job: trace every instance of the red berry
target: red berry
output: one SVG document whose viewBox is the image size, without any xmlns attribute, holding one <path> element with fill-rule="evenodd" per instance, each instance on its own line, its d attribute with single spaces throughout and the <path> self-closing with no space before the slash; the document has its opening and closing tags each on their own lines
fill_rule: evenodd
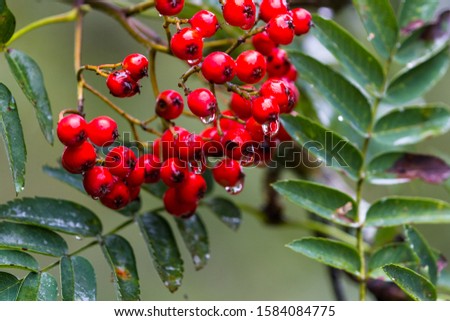
<svg viewBox="0 0 450 321">
<path fill-rule="evenodd" d="M 115 181 L 113 176 L 108 169 L 102 166 L 95 166 L 84 173 L 83 184 L 85 190 L 86 190 L 87 194 L 94 198 L 102 197 L 103 196 L 110 191 Z"/>
<path fill-rule="evenodd" d="M 187 130 L 179 126 L 175 126 L 170 129 L 166 130 L 161 137 L 161 146 L 162 158 L 165 160 L 174 157 L 178 157 L 179 143 L 179 138 L 189 134 Z"/>
<path fill-rule="evenodd" d="M 230 158 L 237 160 L 245 160 L 252 156 L 253 150 L 252 144 L 253 142 L 251 135 L 243 128 L 232 128 L 234 129 L 227 130 L 222 137 L 221 142 L 225 149 L 226 155 Z"/>
<path fill-rule="evenodd" d="M 198 161 L 202 159 L 203 155 L 203 148 L 204 142 L 202 136 L 190 133 L 189 133 L 183 137 L 180 136 L 178 142 L 178 156 L 181 160 L 186 161 L 194 161 L 194 160 Z"/>
<path fill-rule="evenodd" d="M 266 97 L 271 97 L 275 100 L 279 107 L 281 113 L 286 113 L 291 112 L 295 105 L 295 99 L 288 83 L 280 79 L 269 79 L 265 82 L 264 82 L 260 89 L 261 96 Z"/>
<path fill-rule="evenodd" d="M 85 141 L 81 145 L 77 146 L 70 146 L 65 148 L 62 157 L 62 164 L 65 169 L 71 173 L 79 174 L 91 168 L 95 165 L 97 156 L 94 147 L 89 142 Z"/>
<path fill-rule="evenodd" d="M 271 40 L 278 44 L 286 45 L 290 44 L 293 40 L 295 34 L 294 31 L 294 27 L 293 18 L 289 14 L 285 13 L 286 14 L 281 14 L 271 19 L 267 25 L 266 30 Z"/>
<path fill-rule="evenodd" d="M 86 131 L 86 122 L 84 118 L 77 114 L 69 114 L 60 120 L 57 127 L 57 134 L 59 139 L 64 145 L 69 146 L 77 146 L 82 144 L 86 139 L 87 134 Z"/>
<path fill-rule="evenodd" d="M 295 26 L 295 35 L 299 36 L 303 34 L 308 33 L 312 25 L 312 17 L 309 11 L 306 10 L 302 8 L 295 8 L 288 13 L 293 17 L 293 22 Z"/>
<path fill-rule="evenodd" d="M 290 64 L 290 66 L 288 72 L 283 76 L 289 80 L 289 81 L 294 82 L 296 81 L 298 76 L 298 72 L 294 64 Z"/>
<path fill-rule="evenodd" d="M 220 141 L 221 139 L 219 134 L 218 133 L 217 127 L 208 127 L 202 131 L 200 135 L 201 135 L 205 140 L 203 147 L 203 151 L 205 156 L 209 156 L 220 157 L 224 155 L 224 150 L 223 146 Z"/>
<path fill-rule="evenodd" d="M 239 193 L 242 189 L 243 182 L 245 175 L 242 171 L 241 165 L 236 161 L 232 159 L 226 158 L 217 163 L 214 167 L 212 171 L 214 180 L 220 185 L 224 187 L 231 193 L 235 194 Z"/>
<path fill-rule="evenodd" d="M 203 62 L 202 66 L 201 71 L 206 80 L 210 82 L 218 84 L 222 84 L 233 79 L 235 75 L 235 71 L 236 67 L 235 61 L 227 54 L 223 52 L 213 52 L 206 57 Z"/>
<path fill-rule="evenodd" d="M 118 132 L 117 123 L 111 118 L 107 116 L 100 116 L 91 120 L 88 124 L 87 128 L 88 136 L 91 142 L 96 145 L 105 147 L 111 145 L 116 139 L 119 136 Z"/>
<path fill-rule="evenodd" d="M 180 187 L 177 187 L 177 193 L 181 202 L 188 203 L 195 203 L 204 197 L 207 189 L 207 185 L 205 179 L 200 175 L 191 172 L 186 178 Z"/>
<path fill-rule="evenodd" d="M 184 6 L 184 0 L 156 0 L 155 3 L 156 10 L 162 15 L 167 16 L 172 16 L 176 15 L 181 12 Z"/>
<path fill-rule="evenodd" d="M 159 181 L 160 177 L 160 172 L 161 162 L 159 158 L 154 154 L 145 154 L 138 158 L 136 166 L 144 169 L 144 182 L 147 183 L 155 183 Z"/>
<path fill-rule="evenodd" d="M 281 77 L 285 75 L 289 72 L 291 64 L 288 58 L 288 56 L 285 50 L 276 48 L 267 56 L 267 72 L 269 77 Z"/>
<path fill-rule="evenodd" d="M 238 94 L 233 92 L 231 96 L 231 99 L 229 105 L 230 109 L 241 119 L 245 120 L 251 117 L 251 101 L 248 99 L 244 98 Z"/>
<path fill-rule="evenodd" d="M 133 201 L 138 198 L 140 193 L 141 187 L 139 186 L 128 186 L 130 197 L 130 202 Z"/>
<path fill-rule="evenodd" d="M 180 201 L 177 189 L 172 187 L 168 189 L 165 193 L 163 197 L 163 201 L 165 208 L 168 213 L 177 217 L 188 217 L 194 214 L 197 208 L 197 202 L 188 203 Z"/>
<path fill-rule="evenodd" d="M 191 27 L 197 29 L 203 37 L 207 38 L 211 37 L 215 34 L 219 27 L 218 19 L 215 14 L 209 11 L 205 10 L 200 10 L 192 16 L 189 20 Z"/>
<path fill-rule="evenodd" d="M 223 6 L 223 16 L 226 22 L 231 25 L 239 27 L 245 30 L 252 28 L 255 23 L 256 19 L 256 8 L 253 0 L 227 0 Z"/>
<path fill-rule="evenodd" d="M 262 54 L 257 51 L 253 50 L 247 50 L 242 53 L 237 57 L 236 61 L 237 73 L 237 77 L 242 81 L 246 83 L 253 84 L 259 82 L 264 76 L 266 72 L 266 61 Z"/>
<path fill-rule="evenodd" d="M 279 116 L 280 109 L 276 101 L 271 97 L 267 97 L 263 96 L 257 98 L 253 100 L 252 105 L 252 111 L 253 117 L 258 123 L 263 124 L 277 120 Z"/>
<path fill-rule="evenodd" d="M 254 117 L 250 117 L 246 122 L 245 128 L 250 134 L 253 140 L 257 142 L 262 142 L 264 139 L 264 132 L 261 124 L 255 121 Z"/>
<path fill-rule="evenodd" d="M 129 55 L 125 57 L 122 63 L 122 66 L 124 70 L 128 72 L 133 79 L 137 81 L 142 78 L 147 76 L 148 74 L 148 59 L 143 55 L 138 53 L 134 53 Z"/>
<path fill-rule="evenodd" d="M 218 107 L 216 98 L 213 93 L 209 90 L 205 88 L 198 88 L 191 92 L 187 97 L 187 102 L 188 106 L 193 114 L 197 116 L 205 119 L 213 117 L 216 113 L 217 107 Z M 210 121 L 212 119 L 207 119 Z"/>
<path fill-rule="evenodd" d="M 273 49 L 277 47 L 278 45 L 270 39 L 266 31 L 262 31 L 262 32 L 255 34 L 252 38 L 252 42 L 253 46 L 257 51 L 266 56 L 267 56 L 271 53 Z"/>
<path fill-rule="evenodd" d="M 222 130 L 225 131 L 232 129 L 239 128 L 244 128 L 244 125 L 238 122 L 237 120 L 221 117 L 219 122 Z M 226 110 L 222 112 L 222 115 L 225 116 L 229 116 L 236 117 L 236 115 L 230 110 Z"/>
<path fill-rule="evenodd" d="M 183 110 L 184 106 L 183 97 L 177 91 L 173 90 L 165 90 L 159 94 L 156 100 L 156 104 L 155 111 L 158 116 L 167 120 L 177 119 L 181 114 Z"/>
<path fill-rule="evenodd" d="M 106 194 L 100 198 L 101 203 L 105 206 L 109 208 L 117 210 L 122 208 L 126 206 L 130 201 L 130 192 L 128 187 L 124 183 L 119 180 L 114 183 L 109 193 Z"/>
<path fill-rule="evenodd" d="M 120 71 L 115 71 L 110 74 L 107 78 L 106 82 L 108 89 L 109 87 L 110 92 L 113 96 L 122 98 L 126 97 L 130 97 L 140 92 L 139 86 L 137 82 L 133 79 L 127 71 L 123 70 L 118 70 Z"/>
<path fill-rule="evenodd" d="M 136 187 L 140 186 L 144 183 L 145 179 L 145 168 L 137 165 L 134 168 L 128 175 L 125 179 L 126 184 L 130 187 Z"/>
<path fill-rule="evenodd" d="M 176 186 L 181 184 L 189 174 L 188 168 L 187 167 L 187 163 L 183 162 L 176 158 L 169 158 L 162 164 L 160 172 L 161 179 L 167 186 L 172 187 Z"/>
<path fill-rule="evenodd" d="M 179 31 L 173 35 L 170 43 L 172 52 L 176 57 L 182 60 L 196 60 L 202 58 L 203 42 L 202 37 L 200 33 L 197 29 L 191 28 L 184 28 Z"/>
<path fill-rule="evenodd" d="M 287 5 L 286 0 L 262 0 L 260 4 L 260 11 L 259 16 L 263 21 L 268 22 L 272 18 L 280 14 L 284 14 L 288 12 L 288 9 Z"/>
<path fill-rule="evenodd" d="M 287 141 L 292 141 L 292 139 L 290 135 L 289 135 L 284 127 L 285 126 L 280 125 L 279 131 L 278 132 L 275 137 L 277 139 L 282 142 Z"/>
<path fill-rule="evenodd" d="M 125 178 L 134 168 L 136 163 L 136 157 L 133 151 L 127 147 L 123 146 L 115 147 L 106 155 L 104 165 L 109 169 L 112 174 L 116 176 L 121 178 Z"/>
</svg>

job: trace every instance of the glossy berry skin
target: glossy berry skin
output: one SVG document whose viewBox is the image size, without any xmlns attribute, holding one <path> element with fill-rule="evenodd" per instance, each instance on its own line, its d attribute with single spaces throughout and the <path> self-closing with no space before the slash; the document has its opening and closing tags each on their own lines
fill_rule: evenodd
<svg viewBox="0 0 450 321">
<path fill-rule="evenodd" d="M 226 22 L 231 25 L 239 27 L 244 30 L 252 28 L 255 23 L 256 19 L 256 8 L 253 0 L 227 0 L 223 6 L 223 16 Z"/>
<path fill-rule="evenodd" d="M 238 94 L 233 92 L 231 95 L 231 99 L 229 105 L 230 109 L 242 120 L 246 120 L 251 117 L 252 114 L 251 109 L 251 101 L 248 99 L 242 97 Z"/>
<path fill-rule="evenodd" d="M 279 45 L 277 44 L 271 40 L 266 31 L 262 31 L 262 32 L 255 34 L 252 38 L 252 44 L 255 50 L 256 50 L 265 56 L 266 56 L 270 55 L 271 51 Z"/>
<path fill-rule="evenodd" d="M 113 176 L 107 168 L 102 166 L 95 166 L 85 172 L 83 179 L 83 184 L 84 188 L 88 195 L 94 198 L 98 198 L 103 196 L 111 191 L 111 189 L 115 182 L 115 180 Z"/>
<path fill-rule="evenodd" d="M 124 146 L 115 147 L 106 155 L 104 165 L 109 169 L 112 174 L 120 178 L 124 178 L 128 176 L 130 172 L 134 169 L 136 162 L 136 156 L 132 150 Z"/>
<path fill-rule="evenodd" d="M 69 114 L 60 120 L 57 127 L 57 135 L 60 141 L 66 146 L 78 146 L 82 144 L 86 140 L 87 134 L 86 129 L 87 125 L 84 118 L 77 114 Z"/>
<path fill-rule="evenodd" d="M 279 79 L 269 79 L 263 83 L 260 89 L 260 95 L 264 97 L 271 97 L 275 100 L 279 107 L 281 113 L 287 113 L 291 111 L 295 105 L 295 98 L 287 82 L 283 80 Z"/>
<path fill-rule="evenodd" d="M 105 206 L 109 208 L 117 210 L 122 208 L 126 206 L 130 201 L 130 191 L 128 187 L 124 183 L 119 180 L 114 183 L 109 193 L 106 194 L 100 198 L 101 203 Z"/>
<path fill-rule="evenodd" d="M 252 105 L 252 111 L 253 117 L 255 121 L 261 124 L 265 124 L 265 123 L 277 120 L 279 116 L 280 110 L 278 105 L 275 100 L 271 97 L 266 97 L 262 96 L 257 98 L 253 100 Z"/>
<path fill-rule="evenodd" d="M 260 10 L 259 17 L 265 22 L 269 22 L 270 19 L 280 14 L 284 14 L 288 12 L 288 8 L 287 5 L 286 0 L 262 0 L 260 4 Z"/>
<path fill-rule="evenodd" d="M 201 135 L 205 140 L 203 147 L 203 152 L 206 157 L 209 156 L 220 157 L 224 155 L 224 150 L 223 146 L 220 141 L 221 139 L 219 134 L 218 133 L 217 127 L 208 127 L 203 130 L 200 135 Z"/>
<path fill-rule="evenodd" d="M 89 122 L 87 126 L 87 130 L 88 136 L 91 142 L 96 145 L 105 147 L 111 145 L 116 139 L 119 136 L 118 131 L 117 123 L 111 118 L 107 116 L 100 116 L 93 119 Z"/>
<path fill-rule="evenodd" d="M 291 63 L 285 50 L 279 48 L 275 48 L 266 58 L 267 62 L 267 73 L 269 77 L 282 77 L 288 73 L 291 67 Z"/>
<path fill-rule="evenodd" d="M 193 28 L 183 28 L 172 36 L 171 42 L 171 49 L 173 54 L 178 58 L 182 60 L 197 60 L 202 58 L 203 43 L 202 36 L 198 30 Z"/>
<path fill-rule="evenodd" d="M 158 116 L 167 120 L 177 119 L 181 114 L 183 110 L 184 106 L 183 97 L 177 91 L 173 90 L 165 90 L 159 94 L 156 100 L 156 104 L 155 109 L 156 113 Z"/>
<path fill-rule="evenodd" d="M 293 40 L 295 34 L 294 31 L 294 26 L 293 19 L 290 15 L 286 13 L 287 14 L 281 14 L 271 19 L 267 25 L 266 30 L 270 39 L 276 43 L 282 45 L 286 45 L 290 44 Z"/>
<path fill-rule="evenodd" d="M 143 55 L 138 53 L 134 53 L 125 57 L 122 63 L 122 68 L 129 73 L 132 78 L 137 81 L 144 77 L 148 76 L 148 59 Z"/>
<path fill-rule="evenodd" d="M 224 187 L 230 187 L 235 186 L 244 179 L 245 175 L 242 171 L 241 165 L 235 160 L 229 158 L 225 158 L 217 163 L 212 170 L 213 177 L 216 182 L 220 185 Z"/>
<path fill-rule="evenodd" d="M 154 154 L 145 154 L 138 158 L 136 166 L 144 169 L 144 182 L 147 183 L 155 183 L 159 181 L 160 179 L 160 172 L 161 162 L 159 158 L 159 157 Z"/>
<path fill-rule="evenodd" d="M 181 161 L 177 158 L 169 158 L 162 164 L 160 172 L 161 179 L 166 185 L 170 187 L 174 187 L 181 184 L 185 180 L 189 173 L 186 162 Z"/>
<path fill-rule="evenodd" d="M 176 15 L 181 12 L 184 6 L 184 0 L 156 0 L 155 3 L 156 10 L 162 15 L 167 16 L 172 16 Z"/>
<path fill-rule="evenodd" d="M 166 160 L 173 157 L 178 157 L 179 143 L 179 138 L 190 134 L 187 130 L 183 128 L 178 126 L 174 126 L 171 130 L 169 129 L 165 131 L 161 137 L 161 142 L 160 146 L 162 158 Z"/>
<path fill-rule="evenodd" d="M 106 82 L 107 86 L 110 91 L 111 95 L 121 98 L 130 97 L 140 92 L 140 89 L 138 84 L 131 76 L 127 71 L 123 70 L 118 70 L 120 71 L 115 71 L 110 74 L 107 78 Z"/>
<path fill-rule="evenodd" d="M 293 17 L 293 22 L 295 27 L 294 31 L 296 36 L 302 35 L 308 33 L 312 25 L 312 17 L 309 11 L 306 10 L 302 8 L 295 8 L 288 13 Z"/>
<path fill-rule="evenodd" d="M 200 10 L 192 16 L 189 20 L 191 27 L 197 29 L 202 36 L 206 38 L 212 37 L 215 34 L 219 27 L 219 23 L 217 18 L 215 14 L 207 10 Z"/>
<path fill-rule="evenodd" d="M 241 81 L 249 84 L 253 84 L 258 82 L 265 76 L 266 70 L 266 60 L 262 54 L 257 51 L 253 50 L 248 50 L 243 52 L 237 57 L 236 62 L 236 66 L 237 76 Z"/>
<path fill-rule="evenodd" d="M 134 201 L 135 200 L 139 197 L 141 189 L 141 186 L 128 186 L 130 197 L 130 202 Z"/>
<path fill-rule="evenodd" d="M 137 162 L 135 166 L 134 168 L 128 175 L 125 179 L 125 182 L 127 186 L 132 187 L 136 187 L 140 186 L 144 183 L 145 179 L 145 168 L 143 167 L 139 167 L 137 164 L 138 164 Z"/>
<path fill-rule="evenodd" d="M 166 211 L 170 214 L 177 217 L 188 217 L 192 216 L 195 212 L 197 208 L 197 203 L 195 202 L 190 203 L 180 201 L 177 189 L 172 187 L 165 192 L 163 197 L 163 201 Z"/>
<path fill-rule="evenodd" d="M 223 84 L 228 81 L 230 81 L 234 78 L 236 71 L 236 65 L 234 60 L 227 53 L 217 51 L 210 54 L 204 59 L 202 66 L 201 71 L 206 80 L 213 83 L 218 84 Z"/>
<path fill-rule="evenodd" d="M 88 142 L 86 141 L 81 144 L 82 145 L 66 147 L 62 155 L 62 164 L 65 169 L 69 172 L 75 174 L 80 174 L 90 169 L 95 165 L 97 156 L 94 147 Z"/>
<path fill-rule="evenodd" d="M 209 117 L 214 114 L 215 114 L 218 106 L 216 98 L 213 93 L 209 90 L 205 88 L 198 88 L 191 92 L 187 97 L 187 102 L 188 106 L 192 113 L 198 117 Z"/>
<path fill-rule="evenodd" d="M 225 151 L 226 155 L 230 158 L 237 160 L 241 160 L 250 157 L 253 151 L 252 145 L 253 141 L 251 135 L 243 128 L 233 128 L 225 132 L 221 139 L 221 143 L 223 144 Z"/>
<path fill-rule="evenodd" d="M 292 82 L 294 82 L 296 81 L 298 76 L 298 72 L 296 68 L 293 64 L 290 64 L 290 67 L 288 71 L 284 76 L 287 79 Z"/>
<path fill-rule="evenodd" d="M 201 175 L 191 172 L 186 178 L 182 184 L 178 189 L 177 187 L 177 193 L 180 201 L 186 203 L 195 203 L 204 197 L 207 189 L 207 185 L 205 179 Z"/>
<path fill-rule="evenodd" d="M 203 150 L 204 142 L 202 136 L 193 133 L 189 133 L 183 137 L 179 137 L 178 144 L 178 156 L 181 160 L 186 161 L 200 161 L 203 156 Z"/>
<path fill-rule="evenodd" d="M 249 132 L 251 136 L 253 141 L 258 142 L 262 142 L 264 139 L 264 132 L 261 124 L 256 121 L 253 117 L 250 117 L 246 122 L 245 129 Z"/>
</svg>

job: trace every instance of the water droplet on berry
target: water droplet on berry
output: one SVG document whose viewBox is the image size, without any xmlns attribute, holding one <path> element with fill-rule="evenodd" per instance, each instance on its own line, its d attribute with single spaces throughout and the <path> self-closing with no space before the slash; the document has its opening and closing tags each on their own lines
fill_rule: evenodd
<svg viewBox="0 0 450 321">
<path fill-rule="evenodd" d="M 345 121 L 344 120 L 343 116 L 341 115 L 338 116 L 338 121 L 341 122 Z"/>
<path fill-rule="evenodd" d="M 279 125 L 279 121 L 277 120 L 272 120 L 262 124 L 262 128 L 265 136 L 274 136 L 278 131 L 280 126 Z"/>
<path fill-rule="evenodd" d="M 189 165 L 192 170 L 195 174 L 202 174 L 204 167 L 203 169 L 204 163 L 203 165 L 202 161 L 193 160 L 189 162 Z"/>
<path fill-rule="evenodd" d="M 229 186 L 225 187 L 225 189 L 229 194 L 234 195 L 235 195 L 239 193 L 243 190 L 243 186 L 244 186 L 242 181 L 238 181 L 238 183 L 237 184 L 233 186 Z"/>
<path fill-rule="evenodd" d="M 212 123 L 215 119 L 216 118 L 216 114 L 214 113 L 210 115 L 205 117 L 200 117 L 200 119 L 204 124 L 208 124 Z"/>
</svg>

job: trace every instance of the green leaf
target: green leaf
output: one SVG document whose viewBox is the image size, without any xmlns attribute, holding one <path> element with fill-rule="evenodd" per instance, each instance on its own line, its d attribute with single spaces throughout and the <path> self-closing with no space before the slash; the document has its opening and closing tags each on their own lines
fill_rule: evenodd
<svg viewBox="0 0 450 321">
<path fill-rule="evenodd" d="M 22 281 L 17 279 L 14 275 L 4 272 L 0 271 L 0 301 L 14 301 L 18 298 L 17 297 L 21 284 Z"/>
<path fill-rule="evenodd" d="M 404 243 L 393 243 L 384 246 L 374 251 L 374 252 L 370 257 L 368 265 L 369 274 L 382 267 L 389 264 L 404 263 L 417 262 L 417 259 L 414 255 L 408 244 Z"/>
<path fill-rule="evenodd" d="M 313 15 L 314 27 L 311 31 L 326 48 L 336 57 L 338 61 L 346 70 L 351 78 L 358 84 L 368 92 L 375 93 L 379 91 L 383 85 L 385 77 L 384 72 L 378 60 L 347 31 L 339 25 L 333 21 L 325 19 L 317 15 Z"/>
<path fill-rule="evenodd" d="M 0 250 L 0 267 L 7 268 L 17 268 L 29 270 L 33 271 L 37 271 L 39 269 L 38 262 L 30 255 L 26 253 L 20 251 L 12 250 Z"/>
<path fill-rule="evenodd" d="M 368 210 L 365 225 L 368 226 L 391 226 L 415 223 L 431 224 L 450 223 L 450 204 L 442 201 L 428 198 L 408 197 L 392 197 L 388 198 L 384 198 L 374 203 Z"/>
<path fill-rule="evenodd" d="M 26 54 L 18 50 L 12 49 L 8 49 L 6 52 L 6 58 L 12 72 L 23 92 L 35 109 L 37 118 L 42 132 L 49 143 L 53 144 L 54 139 L 53 126 L 53 118 L 49 100 L 45 87 L 42 73 L 37 63 L 30 57 Z"/>
<path fill-rule="evenodd" d="M 433 18 L 434 13 L 438 7 L 440 1 L 436 0 L 409 0 L 407 1 L 403 1 L 402 3 L 399 20 L 399 25 L 402 31 L 407 31 L 411 25 L 416 24 L 421 24 L 425 23 L 429 21 Z"/>
<path fill-rule="evenodd" d="M 393 264 L 382 267 L 385 272 L 397 286 L 398 286 L 408 295 L 413 299 L 417 301 L 433 301 L 437 299 L 436 290 L 434 286 L 425 278 L 419 274 L 408 268 Z"/>
<path fill-rule="evenodd" d="M 83 183 L 83 177 L 82 175 L 72 174 L 68 172 L 64 169 L 60 167 L 51 167 L 47 165 L 46 165 L 44 166 L 43 167 L 43 172 L 47 174 L 47 175 L 67 184 L 71 186 L 86 195 L 85 188 L 84 190 Z"/>
<path fill-rule="evenodd" d="M 437 103 L 435 104 L 429 104 L 425 106 L 418 106 L 406 107 L 399 110 L 395 110 L 385 115 L 376 122 L 374 129 L 373 137 L 380 142 L 390 145 L 397 146 L 413 144 L 417 143 L 431 137 L 439 136 L 447 132 L 450 128 L 450 109 L 445 105 Z"/>
<path fill-rule="evenodd" d="M 205 203 L 216 216 L 226 225 L 233 230 L 237 230 L 241 223 L 242 216 L 241 211 L 233 202 L 226 198 L 222 197 L 214 197 L 204 201 Z"/>
<path fill-rule="evenodd" d="M 344 77 L 329 67 L 316 60 L 297 51 L 289 51 L 289 56 L 292 62 L 301 74 L 303 78 L 315 87 L 343 117 L 344 121 L 348 123 L 362 134 L 364 134 L 370 123 L 372 117 L 369 103 L 360 91 Z"/>
<path fill-rule="evenodd" d="M 157 183 L 149 184 L 144 184 L 142 185 L 142 189 L 148 192 L 154 196 L 161 199 L 168 188 L 162 181 L 158 181 Z"/>
<path fill-rule="evenodd" d="M 14 33 L 16 24 L 16 21 L 14 16 L 7 6 L 5 0 L 0 0 L 0 45 L 7 43 Z"/>
<path fill-rule="evenodd" d="M 116 288 L 118 299 L 126 301 L 139 300 L 140 289 L 139 280 L 133 249 L 127 240 L 120 236 L 115 234 L 105 236 L 103 240 L 102 247 L 103 252 L 107 260 L 111 267 L 114 277 L 114 281 Z"/>
<path fill-rule="evenodd" d="M 199 216 L 196 214 L 186 219 L 180 218 L 176 218 L 176 222 L 179 230 L 183 238 L 185 244 L 187 248 L 191 255 L 196 270 L 202 269 L 207 263 L 210 257 L 209 248 L 209 243 L 208 238 L 207 231 L 203 222 Z"/>
<path fill-rule="evenodd" d="M 18 249 L 19 250 L 27 251 L 58 257 L 67 254 L 68 247 L 63 238 L 57 234 L 49 230 L 40 227 L 6 222 L 0 222 L 0 248 Z"/>
<path fill-rule="evenodd" d="M 7 87 L 4 84 L 0 83 L 0 130 L 2 138 L 4 142 L 15 187 L 16 195 L 24 189 L 25 181 L 25 175 L 27 155 L 21 122 L 15 101 Z"/>
<path fill-rule="evenodd" d="M 299 180 L 288 180 L 284 181 L 279 181 L 273 184 L 274 189 L 279 193 L 295 204 L 326 219 L 341 225 L 347 226 L 351 226 L 356 218 L 356 205 L 353 199 L 349 196 L 342 192 L 323 185 L 307 181 Z"/>
<path fill-rule="evenodd" d="M 138 197 L 132 201 L 123 208 L 119 209 L 117 212 L 127 217 L 131 217 L 135 215 L 138 211 L 139 212 L 142 206 L 142 204 L 141 197 Z"/>
<path fill-rule="evenodd" d="M 18 222 L 36 225 L 49 228 L 56 231 L 83 236 L 95 236 L 101 233 L 102 229 L 101 221 L 93 212 L 81 205 L 70 201 L 39 197 L 34 198 L 24 198 L 11 201 L 4 205 L 0 205 L 0 218 L 6 219 Z"/>
<path fill-rule="evenodd" d="M 425 270 L 429 276 L 430 281 L 435 285 L 437 281 L 438 271 L 437 263 L 433 253 L 427 242 L 424 238 L 414 227 L 410 226 L 405 226 L 405 233 L 407 240 L 411 247 L 413 251 L 417 256 L 420 262 L 420 265 L 425 268 Z"/>
<path fill-rule="evenodd" d="M 406 103 L 416 98 L 420 97 L 433 87 L 445 74 L 449 65 L 448 47 L 445 47 L 443 50 L 428 60 L 412 68 L 407 68 L 398 75 L 389 85 L 386 95 L 386 100 L 391 103 L 396 104 L 401 104 Z"/>
<path fill-rule="evenodd" d="M 96 279 L 95 272 L 90 262 L 82 256 L 74 256 L 68 257 L 66 256 L 61 259 L 60 267 L 61 271 L 61 279 L 62 297 L 64 301 L 95 301 L 97 288 L 96 285 Z"/>
<path fill-rule="evenodd" d="M 142 234 L 145 240 L 155 267 L 161 279 L 170 292 L 174 292 L 180 287 L 183 275 L 183 262 L 171 228 L 167 221 L 161 216 L 155 213 L 150 212 L 143 215 L 139 216 L 137 220 Z"/>
<path fill-rule="evenodd" d="M 359 171 L 362 165 L 362 156 L 358 149 L 354 146 L 346 139 L 328 129 L 314 122 L 307 119 L 302 116 L 282 115 L 281 120 L 284 127 L 289 134 L 293 139 L 326 164 L 326 165 L 345 172 L 351 178 L 356 180 L 359 174 Z"/>
<path fill-rule="evenodd" d="M 322 238 L 307 237 L 299 240 L 295 240 L 286 246 L 294 251 L 325 264 L 348 272 L 357 276 L 360 274 L 361 260 L 356 250 L 348 244 L 340 242 Z"/>
<path fill-rule="evenodd" d="M 56 280 L 53 276 L 46 272 L 40 273 L 32 272 L 27 275 L 23 281 L 18 294 L 17 301 L 56 301 L 57 297 L 58 287 Z"/>
<path fill-rule="evenodd" d="M 368 39 L 372 44 L 381 57 L 388 60 L 395 47 L 397 42 L 399 31 L 394 11 L 389 0 L 379 0 L 375 1 L 371 0 L 353 0 L 356 9 L 368 34 Z"/>
</svg>

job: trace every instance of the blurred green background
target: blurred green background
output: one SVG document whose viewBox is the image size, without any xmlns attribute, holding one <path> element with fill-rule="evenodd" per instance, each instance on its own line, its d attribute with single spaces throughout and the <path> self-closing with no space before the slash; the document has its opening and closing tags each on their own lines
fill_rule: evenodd
<svg viewBox="0 0 450 321">
<path fill-rule="evenodd" d="M 182 287 L 174 294 L 169 293 L 163 285 L 153 267 L 147 248 L 139 234 L 137 226 L 130 226 L 120 233 L 130 241 L 134 248 L 141 280 L 142 300 L 333 300 L 330 283 L 324 266 L 291 251 L 284 247 L 286 243 L 306 235 L 307 231 L 295 228 L 267 226 L 244 212 L 242 225 L 237 232 L 231 231 L 206 209 L 200 209 L 200 213 L 207 226 L 210 240 L 211 258 L 206 268 L 198 272 L 194 271 L 188 254 L 181 239 L 176 235 L 185 263 L 185 275 Z M 31 106 L 22 93 L 9 72 L 5 59 L 0 57 L 0 81 L 6 84 L 16 98 L 27 142 L 28 156 L 26 189 L 20 197 L 44 196 L 72 200 L 81 203 L 95 211 L 102 220 L 105 232 L 122 222 L 124 218 L 68 186 L 45 175 L 42 171 L 43 164 L 55 165 L 64 147 L 58 142 L 52 147 L 46 143 L 40 131 Z M 76 107 L 76 83 L 73 68 L 73 23 L 48 26 L 30 33 L 15 42 L 11 46 L 29 54 L 37 61 L 43 71 L 56 122 L 57 115 L 61 109 Z M 82 64 L 118 63 L 128 54 L 134 52 L 145 53 L 145 49 L 135 43 L 117 23 L 101 13 L 91 12 L 85 18 Z M 17 29 L 39 18 L 67 11 L 70 7 L 58 1 L 42 0 L 8 0 L 8 5 L 17 18 Z M 365 196 L 369 202 L 387 194 L 419 195 L 433 197 L 449 201 L 449 193 L 443 186 L 432 186 L 418 181 L 404 186 L 378 186 L 365 189 Z M 95 247 L 82 254 L 92 261 L 97 273 L 98 287 L 98 300 L 115 300 L 115 296 L 109 268 L 99 248 Z M 141 95 L 125 100 L 113 99 L 131 114 L 144 119 L 153 113 L 153 98 L 149 81 L 144 81 Z M 177 79 L 187 67 L 172 57 L 160 56 L 156 65 L 161 89 L 177 88 Z M 262 202 L 261 169 L 248 169 L 244 191 L 233 200 L 259 206 Z M 450 257 L 450 225 L 421 226 L 433 246 L 443 252 L 446 257 Z M 4 148 L 0 148 L 0 204 L 15 198 Z M 333 17 L 359 38 L 365 38 L 364 31 L 353 8 L 349 5 Z M 419 152 L 431 152 L 450 159 L 449 134 L 418 146 L 415 150 Z M 88 119 L 104 114 L 115 116 L 108 107 L 87 92 L 85 105 Z M 427 101 L 441 101 L 449 104 L 450 73 L 426 96 Z M 309 36 L 301 41 L 311 55 L 315 55 L 319 59 L 329 61 L 330 57 L 319 44 Z M 285 203 L 286 215 L 295 218 L 304 218 L 303 210 Z M 88 74 L 87 80 L 103 92 L 107 93 L 103 78 Z M 160 202 L 145 193 L 143 210 L 161 206 Z M 80 247 L 89 241 L 66 237 L 71 251 Z M 357 299 L 354 285 L 349 281 L 344 283 L 351 299 Z M 189 128 L 201 128 L 200 122 L 182 122 Z M 159 30 L 162 20 L 144 21 Z M 450 6 L 450 1 L 440 1 L 440 11 Z M 128 124 L 119 121 L 120 131 L 128 131 Z M 51 263 L 52 259 L 42 257 L 42 263 Z M 216 187 L 215 193 L 227 194 Z"/>
</svg>

